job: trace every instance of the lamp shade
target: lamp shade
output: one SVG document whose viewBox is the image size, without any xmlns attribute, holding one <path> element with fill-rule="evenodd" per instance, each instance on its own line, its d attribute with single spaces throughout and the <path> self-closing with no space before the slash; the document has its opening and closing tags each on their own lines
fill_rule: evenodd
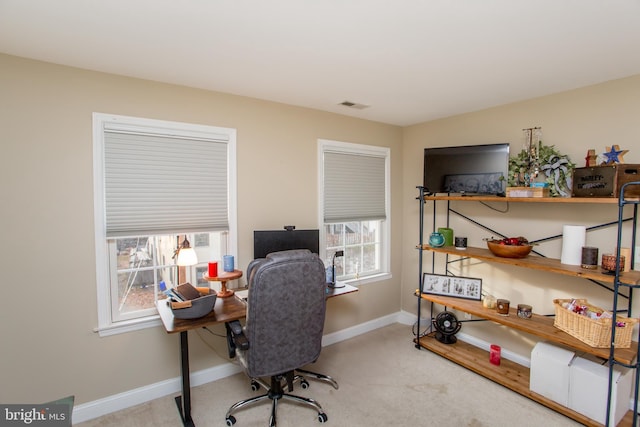
<svg viewBox="0 0 640 427">
<path fill-rule="evenodd" d="M 190 247 L 184 247 L 179 250 L 177 260 L 177 266 L 190 266 L 194 265 L 198 262 L 196 253 L 194 249 Z"/>
</svg>

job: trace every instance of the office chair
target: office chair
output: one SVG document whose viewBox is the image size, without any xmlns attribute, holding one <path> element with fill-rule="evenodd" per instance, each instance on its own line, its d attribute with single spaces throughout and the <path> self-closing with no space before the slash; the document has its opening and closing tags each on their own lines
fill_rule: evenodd
<svg viewBox="0 0 640 427">
<path fill-rule="evenodd" d="M 244 407 L 268 400 L 272 402 L 270 426 L 275 427 L 277 406 L 280 400 L 287 400 L 309 406 L 317 411 L 318 420 L 322 423 L 328 419 L 322 408 L 315 400 L 286 393 L 285 388 L 291 393 L 296 376 L 295 370 L 315 361 L 320 353 L 325 316 L 326 290 L 324 265 L 317 255 L 307 250 L 292 250 L 271 253 L 264 259 L 254 260 L 247 269 L 249 291 L 245 328 L 235 321 L 227 325 L 227 332 L 230 357 L 238 356 L 252 382 L 252 389 L 257 390 L 257 384 L 268 390 L 265 394 L 240 401 L 231 406 L 226 415 L 226 425 L 233 426 L 237 420 L 233 414 Z"/>
</svg>

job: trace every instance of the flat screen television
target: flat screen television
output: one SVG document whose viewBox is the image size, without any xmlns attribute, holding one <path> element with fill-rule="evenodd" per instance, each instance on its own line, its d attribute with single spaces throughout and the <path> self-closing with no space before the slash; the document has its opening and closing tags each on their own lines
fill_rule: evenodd
<svg viewBox="0 0 640 427">
<path fill-rule="evenodd" d="M 270 253 L 280 251 L 298 249 L 308 249 L 314 253 L 319 254 L 319 229 L 299 230 L 258 230 L 254 231 L 254 259 L 263 258 Z"/>
<path fill-rule="evenodd" d="M 424 190 L 426 194 L 445 193 L 456 193 L 472 195 L 504 195 L 508 175 L 509 155 L 509 143 L 504 143 L 479 145 L 424 148 Z"/>
</svg>

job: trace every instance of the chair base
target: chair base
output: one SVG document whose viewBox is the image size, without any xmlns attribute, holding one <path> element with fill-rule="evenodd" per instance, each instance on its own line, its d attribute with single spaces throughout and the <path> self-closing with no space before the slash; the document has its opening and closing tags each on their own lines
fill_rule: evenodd
<svg viewBox="0 0 640 427">
<path fill-rule="evenodd" d="M 333 386 L 333 388 L 337 390 L 339 387 L 337 382 L 331 377 L 323 374 L 310 371 L 302 369 L 296 369 L 294 372 L 302 374 L 299 376 L 303 378 L 309 375 L 313 379 L 321 381 L 326 382 Z"/>
<path fill-rule="evenodd" d="M 259 379 L 253 379 L 252 381 L 268 389 L 267 393 L 240 401 L 231 406 L 227 412 L 225 417 L 227 426 L 233 426 L 236 420 L 233 414 L 244 408 L 267 400 L 268 399 L 272 401 L 272 407 L 269 422 L 269 427 L 276 427 L 276 417 L 278 402 L 282 399 L 309 406 L 316 410 L 318 414 L 318 421 L 322 423 L 326 422 L 328 418 L 321 406 L 313 399 L 303 397 L 291 394 L 285 393 L 283 389 L 281 376 L 271 377 L 271 385 L 269 388 L 266 383 Z"/>
</svg>

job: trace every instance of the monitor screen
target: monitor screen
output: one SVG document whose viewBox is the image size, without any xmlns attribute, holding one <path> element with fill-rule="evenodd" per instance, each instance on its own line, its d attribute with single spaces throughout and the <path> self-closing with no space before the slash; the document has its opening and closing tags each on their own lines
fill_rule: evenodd
<svg viewBox="0 0 640 427">
<path fill-rule="evenodd" d="M 495 144 L 428 148 L 424 149 L 424 189 L 428 193 L 494 194 L 493 195 L 505 193 L 508 175 L 509 159 L 509 143 L 504 143 Z"/>
<path fill-rule="evenodd" d="M 269 253 L 280 251 L 298 249 L 308 249 L 314 253 L 319 254 L 319 229 L 303 230 L 293 230 L 258 230 L 254 231 L 254 259 L 266 257 Z"/>
</svg>

